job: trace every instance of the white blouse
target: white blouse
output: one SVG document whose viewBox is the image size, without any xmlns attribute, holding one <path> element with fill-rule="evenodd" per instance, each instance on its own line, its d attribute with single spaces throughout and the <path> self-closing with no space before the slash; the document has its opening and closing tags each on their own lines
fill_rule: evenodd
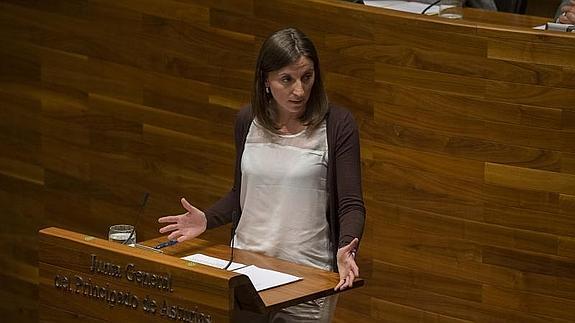
<svg viewBox="0 0 575 323">
<path fill-rule="evenodd" d="M 331 266 L 332 256 L 326 212 L 328 198 L 326 184 L 328 151 L 325 121 L 311 133 L 306 130 L 294 135 L 278 135 L 270 132 L 253 120 L 249 130 L 241 162 L 242 176 L 240 198 L 242 213 L 236 232 L 236 246 L 241 249 L 250 250 L 293 262 L 328 270 L 332 270 Z"/>
</svg>

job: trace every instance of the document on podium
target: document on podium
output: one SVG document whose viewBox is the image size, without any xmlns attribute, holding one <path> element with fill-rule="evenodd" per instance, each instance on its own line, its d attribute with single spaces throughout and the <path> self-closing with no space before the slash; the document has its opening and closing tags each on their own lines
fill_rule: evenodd
<svg viewBox="0 0 575 323">
<path fill-rule="evenodd" d="M 182 257 L 181 259 L 205 265 L 222 269 L 228 264 L 228 261 L 213 257 L 201 254 L 195 254 L 190 256 Z M 244 264 L 232 262 L 227 269 L 229 271 L 233 271 L 237 269 L 247 266 Z"/>
<path fill-rule="evenodd" d="M 244 267 L 233 271 L 248 276 L 255 288 L 257 292 L 264 290 L 297 281 L 302 280 L 302 278 L 288 274 L 276 271 L 260 268 L 254 265 Z"/>
<path fill-rule="evenodd" d="M 227 270 L 246 275 L 251 281 L 257 292 L 264 290 L 301 280 L 303 278 L 268 269 L 260 268 L 254 265 L 247 265 L 233 262 Z M 222 269 L 227 265 L 228 261 L 213 257 L 201 254 L 195 254 L 190 256 L 182 257 L 181 259 L 205 265 Z"/>
<path fill-rule="evenodd" d="M 421 14 L 430 4 L 423 3 L 416 1 L 410 1 L 380 0 L 371 1 L 369 0 L 364 0 L 364 4 L 370 6 L 378 7 L 412 13 Z M 435 5 L 426 11 L 425 15 L 435 15 L 439 14 L 439 5 Z"/>
</svg>

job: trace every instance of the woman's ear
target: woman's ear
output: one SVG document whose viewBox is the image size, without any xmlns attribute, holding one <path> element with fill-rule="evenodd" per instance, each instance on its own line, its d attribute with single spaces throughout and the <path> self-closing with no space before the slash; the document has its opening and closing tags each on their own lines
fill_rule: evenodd
<svg viewBox="0 0 575 323">
<path fill-rule="evenodd" d="M 269 83 L 270 84 L 268 79 L 266 79 L 264 83 L 265 87 L 265 92 L 267 95 L 271 95 L 270 87 Z"/>
</svg>

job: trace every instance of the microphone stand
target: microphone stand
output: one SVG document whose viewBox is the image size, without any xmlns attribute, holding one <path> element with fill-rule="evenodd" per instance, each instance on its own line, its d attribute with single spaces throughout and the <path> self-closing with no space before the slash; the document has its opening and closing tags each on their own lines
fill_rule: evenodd
<svg viewBox="0 0 575 323">
<path fill-rule="evenodd" d="M 436 0 L 438 1 L 435 1 L 425 8 L 421 13 L 422 14 L 424 14 L 430 9 L 434 6 L 438 4 L 441 0 Z"/>
<path fill-rule="evenodd" d="M 236 218 L 237 218 L 237 212 L 234 210 L 232 213 L 232 218 L 231 237 L 231 251 L 230 258 L 227 264 L 223 269 L 226 270 L 229 268 L 233 261 L 234 252 L 235 234 L 238 222 Z"/>
<path fill-rule="evenodd" d="M 143 201 L 141 205 L 137 216 L 136 221 L 130 234 L 128 238 L 121 243 L 123 244 L 127 244 L 127 242 L 131 240 L 135 233 L 136 228 L 143 213 L 143 212 L 148 200 L 148 198 L 150 194 L 149 192 L 146 192 L 144 195 Z"/>
</svg>

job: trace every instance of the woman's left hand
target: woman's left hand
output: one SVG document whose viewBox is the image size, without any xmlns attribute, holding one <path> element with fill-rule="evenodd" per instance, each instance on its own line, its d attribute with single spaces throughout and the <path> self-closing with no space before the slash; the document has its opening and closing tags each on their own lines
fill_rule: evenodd
<svg viewBox="0 0 575 323">
<path fill-rule="evenodd" d="M 338 249 L 337 256 L 337 264 L 340 277 L 340 281 L 339 282 L 334 289 L 335 291 L 342 290 L 352 287 L 354 279 L 359 276 L 359 269 L 355 261 L 355 254 L 359 242 L 358 238 L 356 238 L 347 245 L 343 247 Z"/>
</svg>

